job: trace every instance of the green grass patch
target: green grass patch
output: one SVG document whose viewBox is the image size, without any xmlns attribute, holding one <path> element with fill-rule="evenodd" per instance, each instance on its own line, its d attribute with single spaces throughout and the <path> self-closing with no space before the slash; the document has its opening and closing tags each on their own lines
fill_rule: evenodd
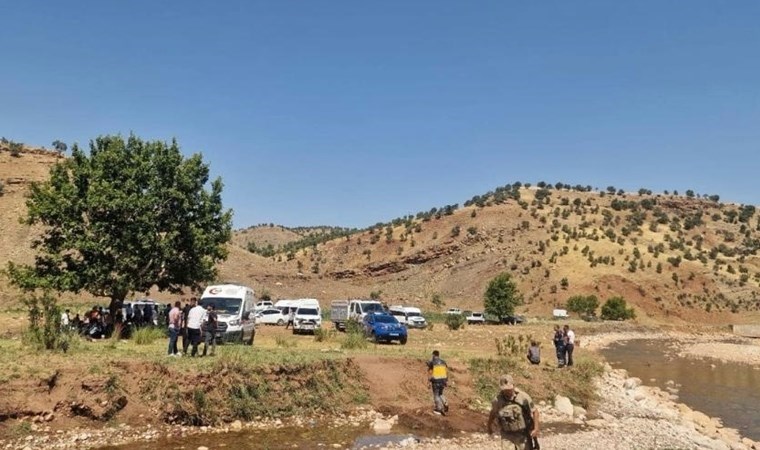
<svg viewBox="0 0 760 450">
<path fill-rule="evenodd" d="M 132 341 L 137 345 L 149 345 L 154 343 L 155 341 L 166 338 L 166 334 L 165 330 L 161 328 L 151 327 L 143 327 L 141 328 L 137 328 L 132 334 Z"/>
<path fill-rule="evenodd" d="M 341 349 L 365 349 L 368 345 L 367 340 L 362 333 L 350 332 L 346 333 L 341 343 Z"/>
</svg>

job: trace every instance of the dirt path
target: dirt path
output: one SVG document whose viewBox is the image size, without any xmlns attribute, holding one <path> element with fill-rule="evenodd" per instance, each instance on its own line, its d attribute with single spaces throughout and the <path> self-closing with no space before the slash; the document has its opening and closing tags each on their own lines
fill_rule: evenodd
<svg viewBox="0 0 760 450">
<path fill-rule="evenodd" d="M 439 435 L 448 436 L 461 432 L 484 431 L 487 416 L 483 413 L 470 408 L 475 395 L 472 379 L 465 365 L 455 360 L 448 360 L 450 378 L 449 385 L 445 391 L 450 407 L 449 413 L 445 416 L 440 416 L 433 413 L 433 402 L 431 390 L 427 378 L 427 369 L 424 360 L 414 362 L 407 358 L 361 356 L 354 359 L 363 373 L 368 387 L 372 405 L 374 409 L 386 415 L 398 415 L 400 426 L 428 435 Z"/>
</svg>

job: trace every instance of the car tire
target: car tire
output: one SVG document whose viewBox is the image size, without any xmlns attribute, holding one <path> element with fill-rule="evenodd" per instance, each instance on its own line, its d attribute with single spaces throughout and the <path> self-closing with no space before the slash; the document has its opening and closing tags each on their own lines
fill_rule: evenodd
<svg viewBox="0 0 760 450">
<path fill-rule="evenodd" d="M 374 343 L 379 343 L 380 341 L 377 335 L 373 332 L 371 333 L 371 337 Z"/>
<path fill-rule="evenodd" d="M 407 341 L 407 337 L 402 337 L 400 340 L 400 344 L 402 345 L 406 345 Z"/>
<path fill-rule="evenodd" d="M 277 321 L 277 325 L 280 326 L 284 325 L 285 323 L 283 319 L 280 319 Z"/>
</svg>

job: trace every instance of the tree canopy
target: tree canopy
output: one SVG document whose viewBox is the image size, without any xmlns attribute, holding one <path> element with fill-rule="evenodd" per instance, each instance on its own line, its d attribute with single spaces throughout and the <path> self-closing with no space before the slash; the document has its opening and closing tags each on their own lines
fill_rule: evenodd
<svg viewBox="0 0 760 450">
<path fill-rule="evenodd" d="M 501 318 L 514 315 L 514 309 L 523 302 L 522 294 L 518 291 L 516 286 L 508 273 L 505 272 L 498 275 L 490 281 L 484 294 L 484 308 L 486 313 Z"/>
<path fill-rule="evenodd" d="M 200 154 L 184 157 L 177 142 L 144 141 L 132 134 L 126 141 L 120 136 L 101 136 L 91 142 L 89 154 L 72 145 L 70 157 L 52 167 L 48 181 L 33 184 L 27 201 L 28 213 L 25 223 L 42 226 L 42 234 L 31 244 L 38 252 L 33 266 L 9 265 L 9 273 L 15 285 L 28 290 L 41 288 L 72 292 L 87 291 L 94 295 L 111 298 L 111 310 L 131 293 L 148 291 L 154 286 L 163 291 L 178 293 L 184 288 L 198 289 L 201 283 L 213 280 L 216 275 L 215 264 L 228 256 L 224 244 L 231 239 L 231 211 L 223 209 L 221 197 L 222 183 L 217 177 L 206 190 L 210 170 Z"/>
<path fill-rule="evenodd" d="M 599 299 L 594 295 L 590 295 L 586 296 L 582 295 L 571 296 L 567 301 L 566 306 L 567 310 L 578 314 L 583 317 L 592 317 L 596 315 L 596 311 L 599 306 Z"/>
<path fill-rule="evenodd" d="M 626 320 L 635 318 L 635 312 L 632 308 L 628 308 L 626 300 L 623 298 L 618 296 L 608 299 L 602 307 L 601 314 L 602 319 L 607 320 Z"/>
</svg>

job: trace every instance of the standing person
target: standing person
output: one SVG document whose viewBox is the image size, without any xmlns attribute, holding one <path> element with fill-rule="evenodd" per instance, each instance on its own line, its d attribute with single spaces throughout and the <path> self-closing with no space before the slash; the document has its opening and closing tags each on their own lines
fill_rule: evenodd
<svg viewBox="0 0 760 450">
<path fill-rule="evenodd" d="M 573 354 L 575 342 L 575 335 L 574 331 L 570 329 L 569 325 L 564 325 L 565 342 L 565 346 L 566 364 L 568 367 L 573 366 Z"/>
<path fill-rule="evenodd" d="M 215 341 L 217 326 L 217 313 L 215 312 L 215 308 L 213 304 L 208 304 L 206 315 L 206 320 L 204 324 L 204 331 L 205 335 L 203 352 L 201 356 L 206 356 L 207 352 L 207 347 L 211 346 L 210 356 L 214 356 L 216 347 L 216 339 Z"/>
<path fill-rule="evenodd" d="M 190 343 L 188 335 L 187 324 L 188 315 L 191 308 L 191 306 L 185 299 L 184 307 L 182 308 L 181 325 L 180 333 L 182 338 L 182 345 L 183 349 L 182 353 L 186 355 L 189 347 Z"/>
<path fill-rule="evenodd" d="M 536 365 L 540 364 L 541 359 L 540 356 L 540 348 L 536 340 L 532 340 L 530 346 L 528 350 L 527 357 L 531 364 Z"/>
<path fill-rule="evenodd" d="M 516 388 L 511 375 L 502 375 L 499 381 L 500 392 L 492 402 L 492 406 L 489 416 L 487 427 L 488 435 L 493 435 L 493 423 L 498 421 L 501 438 L 511 443 L 510 450 L 530 450 L 538 447 L 537 437 L 539 432 L 539 412 L 535 407 L 531 398 L 528 394 Z"/>
<path fill-rule="evenodd" d="M 295 307 L 290 307 L 289 310 L 288 320 L 286 324 L 286 331 L 289 327 L 293 327 L 294 325 L 295 311 Z"/>
<path fill-rule="evenodd" d="M 168 352 L 169 356 L 180 356 L 177 346 L 177 340 L 180 332 L 182 315 L 180 308 L 181 304 L 179 301 L 176 301 L 173 308 L 169 312 L 168 317 L 169 341 Z"/>
<path fill-rule="evenodd" d="M 559 325 L 554 325 L 554 333 L 553 342 L 555 347 L 558 364 L 559 369 L 565 366 L 565 337 L 564 333 Z"/>
<path fill-rule="evenodd" d="M 201 338 L 201 327 L 206 311 L 202 306 L 198 304 L 197 299 L 193 298 L 191 302 L 192 307 L 189 311 L 187 317 L 187 333 L 189 342 L 192 346 L 191 356 L 193 357 L 197 356 L 198 348 Z"/>
<path fill-rule="evenodd" d="M 444 396 L 443 391 L 447 384 L 447 374 L 448 370 L 446 362 L 440 358 L 440 353 L 437 349 L 432 352 L 432 359 L 427 362 L 429 379 L 433 393 L 434 407 L 434 413 L 441 415 L 445 415 L 448 411 L 448 402 Z"/>
<path fill-rule="evenodd" d="M 67 332 L 70 328 L 70 310 L 68 309 L 67 308 L 61 316 L 61 329 Z"/>
</svg>

